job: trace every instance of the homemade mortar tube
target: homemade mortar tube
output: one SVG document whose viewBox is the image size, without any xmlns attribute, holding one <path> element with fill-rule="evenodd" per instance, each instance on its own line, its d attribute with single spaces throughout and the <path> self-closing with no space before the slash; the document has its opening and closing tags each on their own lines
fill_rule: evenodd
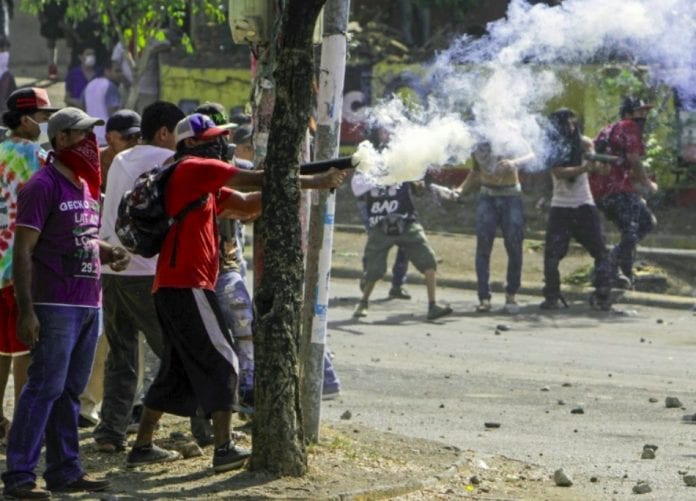
<svg viewBox="0 0 696 501">
<path fill-rule="evenodd" d="M 348 169 L 358 166 L 359 161 L 352 156 L 345 156 L 333 159 L 323 160 L 302 164 L 300 166 L 300 174 L 304 175 L 324 172 L 333 167 L 342 170 Z"/>
<path fill-rule="evenodd" d="M 595 161 L 607 163 L 612 163 L 618 161 L 621 157 L 614 155 L 602 154 L 598 153 L 584 154 L 584 158 L 589 161 Z"/>
</svg>

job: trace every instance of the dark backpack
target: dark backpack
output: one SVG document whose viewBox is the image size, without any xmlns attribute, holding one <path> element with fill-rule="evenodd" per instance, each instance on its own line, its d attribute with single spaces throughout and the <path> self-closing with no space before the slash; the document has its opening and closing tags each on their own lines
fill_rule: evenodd
<svg viewBox="0 0 696 501">
<path fill-rule="evenodd" d="M 125 248 L 132 253 L 148 258 L 158 254 L 171 227 L 176 223 L 180 221 L 191 211 L 204 205 L 208 198 L 207 194 L 189 204 L 173 217 L 168 216 L 165 209 L 164 195 L 167 183 L 179 162 L 163 167 L 157 167 L 140 175 L 136 180 L 133 188 L 124 194 L 119 204 L 115 230 L 118 237 Z M 176 249 L 172 256 L 172 267 L 175 263 Z"/>
<path fill-rule="evenodd" d="M 599 133 L 595 139 L 594 144 L 595 152 L 599 154 L 604 154 L 608 153 L 609 148 L 612 136 L 615 128 L 618 122 L 605 126 Z"/>
</svg>

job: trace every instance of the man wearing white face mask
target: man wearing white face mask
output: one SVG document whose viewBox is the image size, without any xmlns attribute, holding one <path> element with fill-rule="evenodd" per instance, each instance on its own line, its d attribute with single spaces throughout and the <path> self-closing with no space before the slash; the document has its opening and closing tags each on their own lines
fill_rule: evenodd
<svg viewBox="0 0 696 501">
<path fill-rule="evenodd" d="M 33 174 L 42 167 L 46 158 L 46 153 L 37 142 L 42 131 L 45 133 L 48 117 L 58 108 L 52 108 L 45 90 L 38 88 L 23 88 L 12 93 L 5 104 L 7 110 L 2 117 L 4 125 L 10 130 L 9 137 L 0 144 L 0 440 L 6 437 L 10 423 L 2 414 L 2 403 L 10 369 L 13 368 L 15 402 L 26 380 L 26 372 L 30 359 L 29 348 L 18 340 L 15 328 L 17 313 L 11 269 L 14 232 L 14 221 L 16 217 L 17 191 Z"/>
<path fill-rule="evenodd" d="M 84 105 L 82 99 L 82 95 L 88 83 L 96 77 L 101 75 L 102 69 L 96 63 L 96 54 L 94 48 L 90 47 L 85 47 L 80 54 L 80 64 L 69 70 L 65 78 L 65 86 L 66 94 L 64 98 L 66 105 L 83 109 Z"/>
</svg>

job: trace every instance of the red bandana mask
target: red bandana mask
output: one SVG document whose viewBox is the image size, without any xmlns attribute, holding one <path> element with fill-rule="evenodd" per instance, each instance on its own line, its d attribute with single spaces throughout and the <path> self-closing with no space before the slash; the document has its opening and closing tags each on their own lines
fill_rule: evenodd
<svg viewBox="0 0 696 501">
<path fill-rule="evenodd" d="M 99 148 L 94 133 L 88 133 L 85 138 L 71 146 L 61 150 L 56 153 L 56 158 L 77 176 L 85 181 L 90 191 L 91 196 L 98 201 L 100 198 L 101 172 L 99 152 Z"/>
</svg>

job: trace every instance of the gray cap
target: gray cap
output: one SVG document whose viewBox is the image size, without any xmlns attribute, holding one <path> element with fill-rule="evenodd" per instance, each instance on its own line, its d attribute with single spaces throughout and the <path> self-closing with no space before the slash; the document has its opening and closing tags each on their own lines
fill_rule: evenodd
<svg viewBox="0 0 696 501">
<path fill-rule="evenodd" d="M 106 123 L 102 119 L 90 116 L 80 109 L 72 107 L 67 107 L 61 109 L 53 114 L 48 121 L 48 134 L 49 140 L 53 140 L 58 132 L 70 129 L 87 129 L 97 125 L 103 125 Z"/>
</svg>

